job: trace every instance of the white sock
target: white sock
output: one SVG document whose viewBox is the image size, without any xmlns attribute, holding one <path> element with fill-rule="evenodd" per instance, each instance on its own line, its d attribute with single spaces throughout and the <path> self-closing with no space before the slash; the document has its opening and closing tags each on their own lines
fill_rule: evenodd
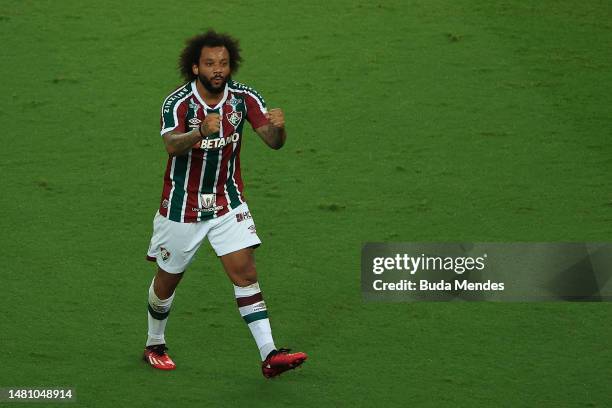
<svg viewBox="0 0 612 408">
<path fill-rule="evenodd" d="M 165 344 L 165 339 L 164 334 L 170 308 L 174 297 L 174 292 L 168 299 L 162 300 L 158 298 L 154 291 L 154 279 L 149 289 L 148 304 L 148 335 L 146 343 L 146 346 Z"/>
<path fill-rule="evenodd" d="M 241 287 L 234 285 L 234 290 L 240 313 L 247 324 L 259 349 L 262 362 L 272 350 L 276 350 L 272 335 L 265 302 L 264 303 L 258 283 L 253 284 L 245 287 Z"/>
</svg>

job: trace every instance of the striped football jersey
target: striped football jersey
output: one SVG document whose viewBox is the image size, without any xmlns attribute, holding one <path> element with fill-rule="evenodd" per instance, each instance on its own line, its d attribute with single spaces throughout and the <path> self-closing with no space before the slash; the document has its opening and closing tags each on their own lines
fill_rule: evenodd
<svg viewBox="0 0 612 408">
<path fill-rule="evenodd" d="M 184 133 L 197 128 L 206 116 L 211 113 L 218 113 L 222 118 L 219 132 L 197 143 L 183 156 L 169 156 L 166 168 L 159 212 L 170 220 L 178 222 L 196 222 L 222 216 L 245 201 L 243 194 L 243 185 L 240 169 L 240 153 L 243 128 L 246 119 L 255 130 L 268 122 L 265 116 L 267 110 L 263 99 L 254 89 L 230 79 L 227 84 L 221 101 L 214 107 L 208 106 L 198 92 L 195 81 L 181 86 L 165 98 L 161 110 L 161 134 L 171 131 Z"/>
</svg>

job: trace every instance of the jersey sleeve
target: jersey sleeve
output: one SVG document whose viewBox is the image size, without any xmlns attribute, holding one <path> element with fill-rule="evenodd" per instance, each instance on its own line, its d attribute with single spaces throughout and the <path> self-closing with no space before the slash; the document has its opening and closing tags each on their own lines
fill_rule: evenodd
<svg viewBox="0 0 612 408">
<path fill-rule="evenodd" d="M 160 126 L 160 134 L 162 135 L 173 130 L 179 133 L 184 133 L 185 131 L 186 124 L 187 104 L 182 100 L 178 100 L 173 103 L 168 103 L 166 99 L 161 107 Z"/>
<path fill-rule="evenodd" d="M 266 105 L 264 100 L 256 91 L 246 93 L 245 100 L 247 111 L 247 119 L 250 123 L 254 130 L 268 123 L 269 122 L 265 115 L 266 115 L 267 111 Z"/>
</svg>

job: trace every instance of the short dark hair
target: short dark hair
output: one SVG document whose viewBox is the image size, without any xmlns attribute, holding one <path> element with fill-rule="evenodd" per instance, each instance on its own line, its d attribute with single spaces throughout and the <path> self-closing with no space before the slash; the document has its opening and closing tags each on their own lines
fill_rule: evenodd
<svg viewBox="0 0 612 408">
<path fill-rule="evenodd" d="M 186 40 L 186 45 L 180 54 L 178 66 L 181 76 L 188 82 L 192 81 L 197 77 L 192 70 L 192 66 L 198 64 L 201 54 L 202 47 L 215 47 L 222 46 L 227 49 L 230 57 L 230 69 L 232 74 L 237 72 L 242 60 L 240 53 L 239 41 L 227 34 L 223 33 L 218 33 L 210 28 L 206 33 L 200 34 Z"/>
</svg>

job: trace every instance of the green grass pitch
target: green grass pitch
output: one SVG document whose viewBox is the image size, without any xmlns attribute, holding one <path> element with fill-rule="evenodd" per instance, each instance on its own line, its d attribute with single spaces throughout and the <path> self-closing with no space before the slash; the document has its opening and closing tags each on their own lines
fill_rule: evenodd
<svg viewBox="0 0 612 408">
<path fill-rule="evenodd" d="M 609 1 L 506 1 L 462 0 L 259 2 L 3 1 L 0 10 L 1 60 L 1 239 L 0 387 L 72 386 L 77 388 L 78 407 L 304 406 L 517 407 L 612 407 L 612 306 L 608 303 L 427 303 L 381 304 L 363 303 L 360 292 L 360 247 L 366 241 L 610 241 L 612 234 L 612 53 L 612 7 Z M 278 152 L 267 149 L 250 129 L 245 134 L 242 162 L 247 196 L 264 245 L 257 251 L 257 264 L 277 343 L 308 352 L 311 357 L 302 369 L 268 382 L 260 375 L 257 349 L 236 309 L 232 288 L 207 244 L 180 285 L 166 333 L 177 371 L 155 372 L 140 361 L 146 330 L 146 293 L 154 268 L 143 260 L 161 190 L 165 156 L 158 131 L 160 105 L 164 96 L 181 83 L 174 67 L 184 39 L 210 26 L 240 38 L 245 62 L 236 78 L 260 90 L 271 107 L 282 107 L 287 115 L 288 144 Z"/>
</svg>

